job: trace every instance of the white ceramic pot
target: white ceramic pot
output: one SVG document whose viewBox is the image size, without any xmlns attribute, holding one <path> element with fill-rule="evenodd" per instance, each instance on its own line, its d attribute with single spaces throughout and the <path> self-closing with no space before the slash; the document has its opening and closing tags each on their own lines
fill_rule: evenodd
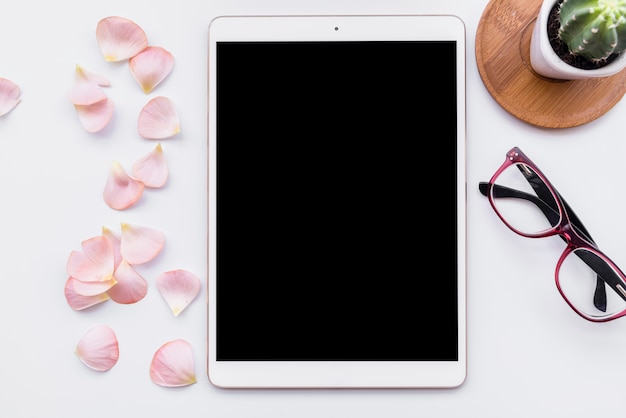
<svg viewBox="0 0 626 418">
<path fill-rule="evenodd" d="M 530 62 L 534 71 L 545 77 L 557 79 L 572 80 L 593 78 L 610 76 L 619 72 L 626 67 L 626 53 L 623 53 L 616 59 L 609 64 L 601 68 L 590 70 L 577 68 L 570 65 L 561 60 L 552 48 L 548 38 L 547 27 L 548 18 L 551 10 L 557 1 L 554 0 L 544 0 L 535 23 L 531 39 L 530 54 Z"/>
</svg>

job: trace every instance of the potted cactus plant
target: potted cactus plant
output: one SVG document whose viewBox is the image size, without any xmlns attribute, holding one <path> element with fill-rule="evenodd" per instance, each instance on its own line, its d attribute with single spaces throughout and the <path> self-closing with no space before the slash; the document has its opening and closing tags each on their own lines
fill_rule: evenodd
<svg viewBox="0 0 626 418">
<path fill-rule="evenodd" d="M 626 26 L 626 0 L 544 0 L 537 18 L 531 39 L 530 62 L 534 71 L 545 77 L 569 80 L 605 77 L 616 74 L 626 67 Z"/>
</svg>

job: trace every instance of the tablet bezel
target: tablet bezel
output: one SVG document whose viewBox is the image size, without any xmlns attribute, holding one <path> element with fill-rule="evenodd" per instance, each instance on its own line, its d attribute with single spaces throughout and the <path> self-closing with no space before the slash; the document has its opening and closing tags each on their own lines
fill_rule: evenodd
<svg viewBox="0 0 626 418">
<path fill-rule="evenodd" d="M 450 388 L 460 386 L 465 380 L 467 364 L 466 321 L 466 193 L 465 140 L 466 136 L 465 105 L 465 26 L 458 17 L 451 15 L 406 15 L 380 16 L 222 16 L 212 20 L 209 27 L 208 99 L 208 214 L 208 282 L 207 286 L 208 318 L 207 364 L 209 380 L 216 386 L 226 388 Z M 457 170 L 458 292 L 458 361 L 221 361 L 217 361 L 215 343 L 216 334 L 215 231 L 216 224 L 215 209 L 216 124 L 215 119 L 215 42 L 232 41 L 455 41 L 457 45 Z"/>
</svg>

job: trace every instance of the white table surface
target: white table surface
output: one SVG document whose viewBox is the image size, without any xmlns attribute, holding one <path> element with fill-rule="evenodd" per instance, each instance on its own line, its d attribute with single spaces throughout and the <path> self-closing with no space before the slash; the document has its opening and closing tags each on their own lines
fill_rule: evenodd
<svg viewBox="0 0 626 418">
<path fill-rule="evenodd" d="M 0 121 L 0 282 L 0 416 L 7 417 L 281 417 L 458 417 L 601 416 L 605 418 L 623 416 L 626 381 L 626 318 L 605 324 L 591 324 L 576 316 L 558 294 L 552 276 L 564 243 L 558 238 L 535 240 L 518 237 L 502 225 L 476 187 L 479 181 L 489 179 L 511 147 L 518 145 L 537 163 L 574 208 L 603 250 L 621 266 L 626 266 L 624 207 L 626 202 L 626 136 L 620 131 L 626 112 L 624 100 L 597 121 L 575 128 L 555 130 L 536 128 L 509 115 L 489 95 L 478 74 L 474 52 L 476 28 L 488 0 L 364 0 L 270 1 L 248 0 L 156 0 L 58 1 L 27 0 L 4 5 L 0 15 L 0 77 L 11 79 L 22 88 L 22 104 Z M 226 390 L 212 386 L 205 374 L 206 310 L 204 291 L 180 317 L 172 317 L 152 281 L 159 272 L 182 267 L 204 278 L 206 274 L 205 172 L 207 32 L 210 19 L 224 14 L 412 14 L 449 13 L 463 18 L 467 29 L 468 327 L 468 377 L 460 388 L 448 390 Z M 66 257 L 85 239 L 98 234 L 102 225 L 117 230 L 121 221 L 160 228 L 166 235 L 166 246 L 159 258 L 139 270 L 151 282 L 147 298 L 129 307 L 110 302 L 88 312 L 75 312 L 68 307 L 63 296 Z M 112 160 L 119 160 L 125 168 L 156 145 L 137 136 L 136 121 L 140 106 L 155 95 L 167 95 L 178 105 L 182 131 L 177 137 L 161 141 L 172 174 L 166 189 L 147 191 L 138 207 L 118 213 L 102 203 L 102 190 Z M 95 40 L 96 21 L 113 14 L 129 18 L 146 30 L 150 44 L 166 47 L 176 58 L 175 68 L 166 81 L 148 96 L 140 91 L 125 66 L 104 62 Z M 117 106 L 114 121 L 106 131 L 96 135 L 84 132 L 66 96 L 76 63 L 109 77 L 113 85 L 105 91 Z M 148 370 L 152 354 L 163 342 L 180 337 L 193 345 L 198 383 L 177 389 L 159 387 L 149 380 Z M 120 339 L 120 361 L 110 372 L 98 373 L 86 368 L 73 353 L 80 336 L 97 324 L 111 325 Z M 432 180 L 448 165 L 443 159 L 432 167 Z"/>
</svg>

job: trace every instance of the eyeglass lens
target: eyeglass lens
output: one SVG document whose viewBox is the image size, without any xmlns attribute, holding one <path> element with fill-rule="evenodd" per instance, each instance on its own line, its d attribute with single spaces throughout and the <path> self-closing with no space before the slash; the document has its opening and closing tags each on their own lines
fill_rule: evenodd
<svg viewBox="0 0 626 418">
<path fill-rule="evenodd" d="M 517 163 L 506 168 L 497 178 L 492 191 L 492 200 L 496 210 L 510 227 L 523 234 L 538 234 L 549 230 L 559 223 L 561 217 L 556 200 L 551 193 L 546 192 L 547 188 L 534 187 L 530 184 L 536 184 L 539 178 L 532 168 L 522 163 Z M 541 197 L 537 194 L 536 189 L 540 190 Z M 527 179 L 533 179 L 532 183 Z"/>
<path fill-rule="evenodd" d="M 594 318 L 600 318 L 613 315 L 626 310 L 626 301 L 617 293 L 619 292 L 626 297 L 626 291 L 620 283 L 616 283 L 615 278 L 619 277 L 619 273 L 600 255 L 590 250 L 578 248 L 564 259 L 558 270 L 558 280 L 562 294 L 579 312 L 586 316 Z M 590 296 L 596 288 L 596 280 L 598 275 L 605 279 L 611 284 L 615 291 L 607 291 L 605 311 L 601 311 L 593 304 L 593 300 Z"/>
</svg>

